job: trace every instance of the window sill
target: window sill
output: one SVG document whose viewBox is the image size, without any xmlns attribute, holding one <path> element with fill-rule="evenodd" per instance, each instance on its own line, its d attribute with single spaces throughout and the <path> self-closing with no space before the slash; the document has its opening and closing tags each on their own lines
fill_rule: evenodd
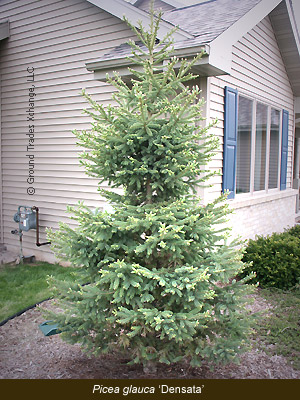
<svg viewBox="0 0 300 400">
<path fill-rule="evenodd" d="M 297 192 L 299 191 L 292 189 L 273 191 L 269 193 L 259 193 L 247 196 L 243 195 L 236 195 L 236 198 L 228 201 L 231 207 L 235 209 L 243 208 L 244 207 L 248 207 L 284 198 L 295 196 L 299 193 Z"/>
</svg>

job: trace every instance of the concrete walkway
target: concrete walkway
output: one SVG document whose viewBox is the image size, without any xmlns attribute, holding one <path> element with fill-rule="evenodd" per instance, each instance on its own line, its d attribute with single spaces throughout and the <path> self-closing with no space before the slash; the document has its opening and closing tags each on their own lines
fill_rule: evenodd
<svg viewBox="0 0 300 400">
<path fill-rule="evenodd" d="M 0 265 L 3 264 L 12 263 L 16 262 L 19 258 L 19 256 L 18 254 L 7 251 L 6 247 L 5 246 L 0 244 Z"/>
</svg>

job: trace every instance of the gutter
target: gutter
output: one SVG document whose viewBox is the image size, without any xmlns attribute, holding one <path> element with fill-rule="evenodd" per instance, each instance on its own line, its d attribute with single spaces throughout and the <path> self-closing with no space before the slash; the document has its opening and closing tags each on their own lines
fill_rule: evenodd
<svg viewBox="0 0 300 400">
<path fill-rule="evenodd" d="M 105 60 L 87 63 L 85 65 L 88 71 L 93 72 L 99 71 L 105 69 L 112 69 L 120 67 L 127 67 L 135 64 L 135 62 L 130 60 L 131 52 L 129 55 L 125 55 L 119 58 L 113 58 Z M 198 54 L 204 51 L 204 55 L 209 55 L 210 49 L 208 45 L 202 45 L 200 46 L 192 46 L 180 49 L 175 49 L 171 56 L 184 57 L 193 57 Z"/>
<path fill-rule="evenodd" d="M 194 73 L 201 76 L 215 76 L 224 75 L 230 73 L 231 61 L 230 59 L 223 55 L 219 58 L 215 56 L 211 45 L 206 44 L 204 45 L 191 45 L 187 47 L 180 48 L 176 48 L 170 57 L 175 56 L 179 58 L 191 58 L 202 52 L 204 53 L 203 57 L 193 66 Z M 127 68 L 135 65 L 134 61 L 130 59 L 129 54 L 127 55 L 123 55 L 118 58 L 108 58 L 103 60 L 85 63 L 85 65 L 88 71 L 94 72 L 94 79 L 101 81 L 106 82 L 108 73 L 115 71 L 123 78 L 130 80 L 131 73 Z M 161 65 L 161 69 L 165 68 L 163 62 Z M 139 71 L 139 66 L 135 68 Z"/>
</svg>

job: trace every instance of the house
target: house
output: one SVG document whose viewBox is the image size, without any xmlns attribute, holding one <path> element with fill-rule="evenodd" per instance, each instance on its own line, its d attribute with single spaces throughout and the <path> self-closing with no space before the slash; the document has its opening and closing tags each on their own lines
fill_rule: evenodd
<svg viewBox="0 0 300 400">
<path fill-rule="evenodd" d="M 0 196 L 0 243 L 13 251 L 19 252 L 18 237 L 10 233 L 18 227 L 12 218 L 20 205 L 39 207 L 40 242 L 46 241 L 45 227 L 57 228 L 60 220 L 72 224 L 65 210 L 68 204 L 73 205 L 82 199 L 90 207 L 107 207 L 97 192 L 97 180 L 88 177 L 79 165 L 77 156 L 79 151 L 72 130 L 89 129 L 90 118 L 81 112 L 87 105 L 80 93 L 83 87 L 97 101 L 107 105 L 111 100 L 112 88 L 105 82 L 106 72 L 118 71 L 126 81 L 130 79 L 126 40 L 135 37 L 122 19 L 125 14 L 133 24 L 140 20 L 147 26 L 149 19 L 149 0 L 143 0 L 33 0 L 2 0 L 0 4 Z M 269 234 L 294 225 L 297 212 L 299 191 L 300 89 L 300 38 L 291 0 L 173 0 L 155 0 L 155 7 L 164 9 L 164 14 L 158 39 L 178 24 L 178 29 L 174 35 L 176 55 L 189 58 L 204 50 L 204 55 L 193 69 L 199 76 L 197 82 L 206 101 L 203 113 L 208 121 L 218 117 L 218 124 L 213 131 L 220 140 L 220 148 L 208 168 L 223 173 L 214 177 L 210 188 L 198 190 L 205 203 L 212 200 L 223 191 L 229 191 L 228 202 L 234 210 L 231 220 L 234 235 L 251 238 L 258 234 Z M 36 247 L 35 230 L 30 230 L 23 235 L 23 250 L 25 255 L 35 254 L 38 259 L 53 261 L 54 257 L 48 245 Z"/>
</svg>

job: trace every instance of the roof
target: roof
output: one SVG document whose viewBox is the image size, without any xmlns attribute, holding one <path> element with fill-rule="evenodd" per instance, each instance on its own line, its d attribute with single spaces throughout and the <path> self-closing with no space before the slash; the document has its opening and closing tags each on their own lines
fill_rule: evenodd
<svg viewBox="0 0 300 400">
<path fill-rule="evenodd" d="M 86 0 L 96 6 L 121 19 L 125 16 L 129 19 L 131 23 L 136 25 L 140 20 L 144 26 L 149 24 L 150 18 L 150 14 L 144 11 L 124 0 Z M 174 25 L 164 20 L 163 20 L 160 25 L 158 33 L 158 38 L 162 37 L 174 27 Z M 174 35 L 175 40 L 184 40 L 192 37 L 193 36 L 179 28 Z"/>
<path fill-rule="evenodd" d="M 262 0 L 210 0 L 203 3 L 171 10 L 164 13 L 163 19 L 175 25 L 181 26 L 180 28 L 194 36 L 200 38 L 203 44 L 209 43 L 222 33 L 243 16 L 257 4 Z"/>
<path fill-rule="evenodd" d="M 291 0 L 209 0 L 185 7 L 176 6 L 177 2 L 172 0 L 173 10 L 165 11 L 163 15 L 163 29 L 159 34 L 159 38 L 165 34 L 167 29 L 179 25 L 174 45 L 176 56 L 191 57 L 204 50 L 205 55 L 194 68 L 194 72 L 204 76 L 231 74 L 232 46 L 263 19 L 269 14 L 278 43 L 295 96 L 300 96 L 300 37 L 293 11 Z M 122 75 L 128 74 L 127 67 L 130 63 L 127 58 L 131 53 L 130 46 L 124 44 L 117 47 L 93 63 L 87 63 L 88 70 L 95 72 L 95 79 L 105 80 L 106 73 L 112 70 L 117 70 Z M 120 18 L 126 15 L 131 22 L 135 23 L 139 20 L 143 21 L 144 27 L 149 21 L 149 14 L 133 5 L 140 3 L 133 0 L 87 0 Z M 164 0 L 169 4 L 171 0 Z"/>
</svg>

